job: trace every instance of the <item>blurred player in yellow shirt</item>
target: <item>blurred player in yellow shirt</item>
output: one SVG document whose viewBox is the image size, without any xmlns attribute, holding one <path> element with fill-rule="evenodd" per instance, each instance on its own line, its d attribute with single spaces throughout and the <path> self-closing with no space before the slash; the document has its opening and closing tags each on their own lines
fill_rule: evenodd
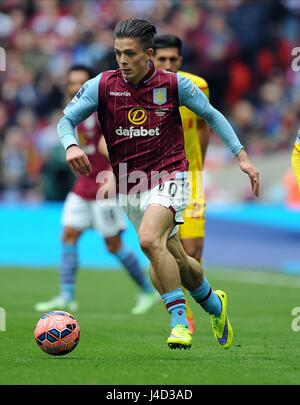
<svg viewBox="0 0 300 405">
<path fill-rule="evenodd" d="M 293 171 L 300 191 L 300 129 L 299 129 L 297 138 L 296 139 L 293 151 L 291 157 Z"/>
<path fill-rule="evenodd" d="M 184 131 L 185 145 L 185 150 L 189 166 L 191 190 L 190 200 L 184 214 L 184 224 L 180 225 L 179 234 L 182 243 L 185 250 L 189 256 L 194 257 L 197 261 L 201 261 L 205 231 L 205 201 L 202 177 L 204 160 L 206 151 L 209 141 L 209 129 L 205 121 L 200 119 L 191 111 L 185 107 L 180 107 L 181 118 Z M 180 71 L 181 64 L 183 59 L 181 55 L 182 41 L 177 37 L 173 35 L 163 35 L 155 37 L 154 44 L 154 53 L 153 60 L 156 67 L 177 73 L 178 72 L 183 76 L 188 78 L 209 97 L 209 90 L 207 82 L 202 78 L 186 72 Z M 187 316 L 192 334 L 195 329 L 194 318 L 190 307 L 187 304 Z"/>
</svg>

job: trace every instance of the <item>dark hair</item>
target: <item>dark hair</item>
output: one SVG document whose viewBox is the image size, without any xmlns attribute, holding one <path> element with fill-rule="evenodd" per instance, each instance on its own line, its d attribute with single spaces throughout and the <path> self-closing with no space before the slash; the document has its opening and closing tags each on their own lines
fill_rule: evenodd
<svg viewBox="0 0 300 405">
<path fill-rule="evenodd" d="M 127 19 L 129 20 L 122 21 L 117 24 L 114 31 L 114 38 L 138 38 L 142 46 L 143 50 L 146 50 L 153 47 L 153 39 L 156 33 L 156 27 L 152 24 L 146 20 L 138 19 Z"/>
<path fill-rule="evenodd" d="M 171 48 L 177 48 L 180 56 L 181 54 L 182 47 L 182 43 L 181 39 L 174 35 L 162 35 L 154 38 L 153 48 L 154 50 L 154 54 L 158 49 Z"/>
<path fill-rule="evenodd" d="M 71 67 L 68 72 L 69 74 L 74 71 L 82 71 L 86 72 L 88 76 L 88 80 L 92 79 L 95 75 L 92 69 L 89 67 L 85 65 L 84 65 L 79 64 L 71 66 Z"/>
</svg>

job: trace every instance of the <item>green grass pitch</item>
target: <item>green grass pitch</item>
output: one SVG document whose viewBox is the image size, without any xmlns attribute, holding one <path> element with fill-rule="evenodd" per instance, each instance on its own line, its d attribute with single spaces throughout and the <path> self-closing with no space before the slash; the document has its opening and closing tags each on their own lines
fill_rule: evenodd
<svg viewBox="0 0 300 405">
<path fill-rule="evenodd" d="M 0 332 L 0 384 L 202 384 L 300 384 L 299 344 L 300 332 L 292 332 L 292 308 L 300 306 L 299 279 L 295 276 L 282 276 L 274 274 L 251 274 L 234 271 L 207 271 L 206 273 L 214 288 L 224 289 L 228 293 L 230 318 L 235 332 L 234 343 L 228 351 L 222 350 L 214 340 L 208 316 L 198 305 L 191 303 L 196 316 L 197 328 L 191 351 L 171 351 L 166 344 L 169 328 L 169 317 L 162 304 L 158 304 L 149 314 L 142 316 L 131 316 L 130 312 L 137 290 L 125 272 L 81 270 L 78 277 L 78 299 L 81 307 L 76 316 L 81 328 L 81 339 L 76 349 L 68 355 L 60 357 L 50 356 L 41 351 L 33 338 L 33 330 L 40 315 L 33 310 L 34 303 L 49 298 L 57 293 L 57 273 L 51 270 L 0 269 L 0 306 L 6 309 L 6 332 Z"/>
</svg>

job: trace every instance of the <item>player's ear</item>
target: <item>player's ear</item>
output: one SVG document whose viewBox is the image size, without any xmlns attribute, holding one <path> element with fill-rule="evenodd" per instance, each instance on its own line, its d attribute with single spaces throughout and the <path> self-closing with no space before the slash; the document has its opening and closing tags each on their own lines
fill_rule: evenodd
<svg viewBox="0 0 300 405">
<path fill-rule="evenodd" d="M 146 51 L 146 54 L 150 60 L 151 59 L 153 58 L 153 48 L 148 48 Z"/>
</svg>

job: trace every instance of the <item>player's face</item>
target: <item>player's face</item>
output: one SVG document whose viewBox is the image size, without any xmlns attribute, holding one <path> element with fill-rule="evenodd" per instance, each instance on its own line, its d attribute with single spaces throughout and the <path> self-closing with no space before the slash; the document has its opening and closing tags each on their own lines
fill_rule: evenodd
<svg viewBox="0 0 300 405">
<path fill-rule="evenodd" d="M 71 71 L 69 74 L 67 82 L 67 92 L 70 99 L 72 99 L 86 81 L 89 80 L 89 75 L 83 70 L 79 70 L 77 71 Z"/>
<path fill-rule="evenodd" d="M 142 47 L 139 40 L 134 38 L 120 38 L 122 39 L 115 38 L 114 49 L 118 65 L 122 72 L 126 80 L 136 84 L 145 76 L 149 68 L 148 61 L 152 57 L 153 51 L 152 47 L 145 51 Z"/>
<path fill-rule="evenodd" d="M 179 55 L 179 50 L 175 47 L 172 47 L 168 48 L 158 49 L 153 57 L 153 61 L 155 65 L 157 68 L 167 70 L 175 73 L 180 69 L 182 62 L 182 56 Z"/>
</svg>

